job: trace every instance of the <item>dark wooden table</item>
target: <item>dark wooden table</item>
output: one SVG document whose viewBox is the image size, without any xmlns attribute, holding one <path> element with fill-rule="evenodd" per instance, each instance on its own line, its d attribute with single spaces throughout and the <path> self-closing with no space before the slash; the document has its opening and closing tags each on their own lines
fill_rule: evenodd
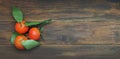
<svg viewBox="0 0 120 59">
<path fill-rule="evenodd" d="M 0 59 L 120 59 L 120 7 L 119 0 L 0 0 Z M 45 30 L 43 34 L 45 41 L 42 41 L 42 46 L 41 46 L 30 51 L 20 51 L 14 48 L 10 43 L 10 38 L 14 30 L 14 26 L 15 22 L 11 14 L 11 10 L 12 6 L 16 6 L 20 8 L 24 13 L 24 20 L 29 21 L 34 21 L 38 22 L 51 18 L 55 21 L 54 22 L 50 24 L 45 26 Z"/>
</svg>

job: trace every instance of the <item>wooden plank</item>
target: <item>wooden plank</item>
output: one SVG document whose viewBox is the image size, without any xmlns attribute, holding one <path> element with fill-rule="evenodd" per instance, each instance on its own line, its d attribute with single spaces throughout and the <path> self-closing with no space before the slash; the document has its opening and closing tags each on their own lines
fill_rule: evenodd
<svg viewBox="0 0 120 59">
<path fill-rule="evenodd" d="M 110 0 L 111 1 L 107 0 L 90 0 L 92 1 L 87 0 L 83 1 L 85 0 L 71 0 L 73 1 L 67 0 L 8 0 L 10 1 L 6 0 L 0 0 L 0 11 L 3 11 L 1 12 L 0 13 L 0 21 L 13 21 L 13 19 L 11 15 L 11 7 L 13 6 L 17 6 L 23 10 L 24 14 L 24 19 L 28 21 L 37 21 L 46 19 L 51 18 L 55 20 L 66 20 L 83 21 L 115 21 L 119 20 L 120 16 L 120 14 L 119 1 L 115 0 L 116 1 Z"/>
<path fill-rule="evenodd" d="M 120 23 L 118 22 L 75 22 L 71 21 L 73 22 L 57 21 L 55 22 L 54 22 L 50 24 L 45 26 L 45 29 L 43 34 L 45 41 L 46 42 L 42 41 L 42 44 L 51 45 L 67 45 L 74 44 L 72 45 L 87 44 L 120 44 Z M 9 41 L 13 31 L 14 31 L 14 23 L 16 22 L 9 22 L 3 21 L 5 22 L 0 22 L 0 44 L 2 45 L 6 44 L 10 44 Z"/>
<path fill-rule="evenodd" d="M 6 45 L 0 45 L 0 59 L 118 59 L 120 58 L 119 54 L 120 56 L 120 46 L 118 45 L 44 45 L 40 47 L 34 49 L 30 51 L 19 51 L 14 48 L 14 47 Z"/>
</svg>

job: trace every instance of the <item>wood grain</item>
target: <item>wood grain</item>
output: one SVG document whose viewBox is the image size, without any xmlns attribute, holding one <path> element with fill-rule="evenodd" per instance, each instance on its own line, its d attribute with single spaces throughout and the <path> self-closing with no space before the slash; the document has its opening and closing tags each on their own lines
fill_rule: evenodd
<svg viewBox="0 0 120 59">
<path fill-rule="evenodd" d="M 0 59 L 120 59 L 120 34 L 120 20 L 119 22 L 120 16 L 120 1 L 118 0 L 0 0 Z M 45 29 L 43 33 L 43 34 L 45 41 L 42 41 L 42 46 L 41 46 L 29 51 L 19 51 L 16 49 L 11 45 L 10 44 L 10 40 L 12 33 L 14 30 L 14 26 L 15 22 L 13 18 L 11 13 L 11 9 L 13 6 L 17 6 L 18 7 L 23 11 L 24 15 L 24 20 L 32 22 L 31 21 L 39 22 L 50 18 L 51 18 L 55 21 L 54 22 L 44 27 Z"/>
<path fill-rule="evenodd" d="M 34 50 L 28 51 L 19 51 L 14 48 L 14 47 L 6 45 L 0 45 L 0 59 L 34 59 L 32 58 L 37 59 L 118 59 L 120 58 L 119 54 L 120 56 L 120 52 L 119 49 L 120 51 L 120 46 L 118 45 L 66 45 L 68 46 L 64 45 L 44 45 L 40 47 L 35 48 Z"/>
<path fill-rule="evenodd" d="M 42 44 L 51 45 L 69 45 L 74 44 L 72 45 L 87 44 L 120 44 L 120 38 L 119 40 L 120 36 L 120 23 L 118 22 L 79 22 L 73 21 L 75 22 L 71 21 L 73 22 L 66 22 L 62 21 L 64 22 L 56 21 L 58 22 L 54 22 L 48 25 L 47 25 L 44 27 L 45 29 L 43 33 L 43 34 L 45 41 L 42 41 Z M 1 27 L 0 32 L 1 32 L 0 37 L 1 41 L 0 39 L 0 44 L 4 45 L 5 44 L 9 44 L 9 41 L 13 31 L 15 31 L 14 28 L 14 23 L 16 22 L 9 22 L 3 21 L 5 22 L 0 22 L 0 29 Z"/>
<path fill-rule="evenodd" d="M 0 0 L 0 12 L 1 10 L 0 14 L 1 18 L 0 16 L 0 21 L 15 21 L 12 18 L 11 14 L 11 10 L 12 6 L 16 6 L 20 8 L 22 11 L 23 9 L 24 15 L 24 19 L 28 21 L 37 21 L 46 19 L 51 18 L 55 20 L 64 20 L 81 21 L 115 21 L 119 20 L 120 16 L 120 14 L 119 1 L 115 2 L 117 1 L 113 2 L 108 0 L 90 0 L 92 1 L 87 0 L 83 1 L 85 0 L 71 0 L 73 1 L 65 0 L 45 0 L 47 1 L 41 0 L 8 0 L 10 1 L 6 0 Z"/>
</svg>

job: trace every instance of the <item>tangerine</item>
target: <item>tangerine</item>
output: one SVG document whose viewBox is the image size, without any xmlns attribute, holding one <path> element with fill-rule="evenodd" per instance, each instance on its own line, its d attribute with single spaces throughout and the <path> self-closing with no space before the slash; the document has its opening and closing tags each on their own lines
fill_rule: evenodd
<svg viewBox="0 0 120 59">
<path fill-rule="evenodd" d="M 27 37 L 23 36 L 24 35 L 20 35 L 16 37 L 14 43 L 16 48 L 20 50 L 24 50 L 24 48 L 21 42 L 24 40 L 28 40 Z"/>
<path fill-rule="evenodd" d="M 38 28 L 34 27 L 30 29 L 28 35 L 30 39 L 35 40 L 39 40 L 40 38 L 40 30 Z"/>
<path fill-rule="evenodd" d="M 18 22 L 15 24 L 15 28 L 16 32 L 20 33 L 18 34 L 23 34 L 27 32 L 29 28 L 29 27 L 25 25 L 25 21 L 21 21 L 23 22 Z"/>
</svg>

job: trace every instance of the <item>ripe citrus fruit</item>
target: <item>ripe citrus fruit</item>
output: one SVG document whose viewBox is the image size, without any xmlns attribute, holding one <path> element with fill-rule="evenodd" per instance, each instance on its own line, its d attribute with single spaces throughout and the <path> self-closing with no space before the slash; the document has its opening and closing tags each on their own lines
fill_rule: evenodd
<svg viewBox="0 0 120 59">
<path fill-rule="evenodd" d="M 21 43 L 23 40 L 28 40 L 27 37 L 23 36 L 24 35 L 20 35 L 16 37 L 14 43 L 16 48 L 20 50 L 24 50 L 24 48 Z"/>
<path fill-rule="evenodd" d="M 34 27 L 30 29 L 28 35 L 30 39 L 35 40 L 39 40 L 40 38 L 40 30 L 38 28 Z"/>
<path fill-rule="evenodd" d="M 25 25 L 25 21 L 21 21 L 23 22 L 17 22 L 15 25 L 15 29 L 19 34 L 23 34 L 27 32 L 29 28 L 29 27 Z"/>
</svg>

